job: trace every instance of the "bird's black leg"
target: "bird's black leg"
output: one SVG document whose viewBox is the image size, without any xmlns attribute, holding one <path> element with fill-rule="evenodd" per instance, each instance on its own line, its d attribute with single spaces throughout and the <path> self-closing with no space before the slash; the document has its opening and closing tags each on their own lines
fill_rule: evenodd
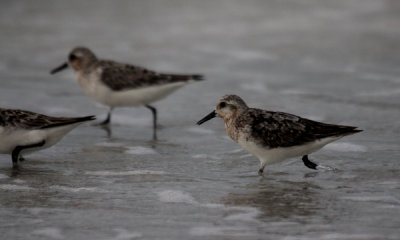
<svg viewBox="0 0 400 240">
<path fill-rule="evenodd" d="M 33 144 L 22 146 L 16 146 L 12 152 L 12 156 L 13 168 L 17 168 L 18 166 L 18 161 L 20 153 L 22 150 L 31 148 L 40 147 L 44 145 L 45 144 L 45 140 L 42 141 L 38 143 L 34 144 Z"/>
<path fill-rule="evenodd" d="M 17 146 L 12 152 L 12 156 L 13 168 L 17 168 L 18 166 L 18 160 L 20 152 L 24 149 L 23 148 L 19 146 Z"/>
<path fill-rule="evenodd" d="M 156 130 L 157 132 L 157 112 L 156 108 L 153 107 L 149 105 L 145 105 L 146 107 L 152 111 L 153 117 L 153 139 L 157 139 Z"/>
<path fill-rule="evenodd" d="M 105 129 L 106 134 L 107 132 L 107 137 L 110 138 L 111 138 L 112 132 L 110 125 L 100 125 L 100 126 L 104 131 Z"/>
<path fill-rule="evenodd" d="M 316 170 L 317 168 L 315 167 L 319 166 L 317 164 L 313 162 L 308 159 L 308 155 L 304 155 L 302 158 L 304 165 L 311 169 L 312 169 Z"/>
<path fill-rule="evenodd" d="M 111 110 L 110 110 L 107 115 L 107 118 L 102 122 L 97 125 L 103 126 L 108 125 L 110 123 L 111 119 Z"/>
</svg>

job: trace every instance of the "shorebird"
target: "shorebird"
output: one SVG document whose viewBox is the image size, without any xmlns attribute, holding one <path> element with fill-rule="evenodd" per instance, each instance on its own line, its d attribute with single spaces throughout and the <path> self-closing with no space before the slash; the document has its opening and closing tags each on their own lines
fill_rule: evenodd
<svg viewBox="0 0 400 240">
<path fill-rule="evenodd" d="M 317 164 L 309 160 L 308 155 L 320 149 L 327 144 L 348 135 L 354 134 L 363 131 L 351 126 L 346 126 L 323 123 L 307 119 L 287 113 L 270 111 L 248 107 L 244 101 L 238 96 L 234 95 L 225 95 L 217 102 L 216 109 L 196 123 L 199 125 L 215 117 L 221 117 L 224 121 L 227 134 L 237 143 L 260 160 L 259 176 L 263 174 L 265 166 L 274 163 L 290 158 L 302 156 L 302 160 L 305 166 L 312 169 L 317 169 Z"/>
<path fill-rule="evenodd" d="M 5 154 L 11 154 L 12 158 L 13 167 L 18 168 L 18 160 L 23 161 L 24 159 L 21 154 L 29 153 L 50 147 L 58 142 L 65 135 L 80 124 L 84 122 L 94 120 L 95 116 L 89 116 L 73 118 L 57 117 L 52 117 L 27 111 L 10 109 L 4 109 L 0 108 L 0 153 Z"/>
<path fill-rule="evenodd" d="M 157 118 L 157 109 L 149 104 L 164 98 L 177 89 L 191 82 L 196 81 L 203 80 L 203 76 L 195 74 L 188 75 L 178 74 L 170 74 L 160 73 L 140 67 L 128 64 L 125 64 L 109 60 L 98 59 L 96 55 L 89 49 L 85 47 L 75 47 L 69 54 L 68 61 L 49 72 L 54 74 L 70 66 L 74 70 L 78 83 L 86 94 L 102 104 L 109 107 L 107 118 L 99 125 L 106 125 L 110 123 L 112 110 L 116 107 L 131 106 L 144 106 L 151 110 L 153 115 L 153 137 L 156 138 Z"/>
</svg>

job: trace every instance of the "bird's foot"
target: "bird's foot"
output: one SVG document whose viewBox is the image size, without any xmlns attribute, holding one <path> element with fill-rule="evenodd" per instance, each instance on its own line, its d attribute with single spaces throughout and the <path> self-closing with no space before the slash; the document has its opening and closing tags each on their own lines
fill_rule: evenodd
<svg viewBox="0 0 400 240">
<path fill-rule="evenodd" d="M 308 159 L 308 155 L 304 155 L 302 158 L 302 160 L 305 166 L 311 169 L 316 170 L 317 170 L 318 165 L 317 164 L 313 162 Z"/>
<path fill-rule="evenodd" d="M 17 162 L 13 162 L 13 168 L 14 170 L 18 170 L 19 168 L 18 163 Z"/>
</svg>

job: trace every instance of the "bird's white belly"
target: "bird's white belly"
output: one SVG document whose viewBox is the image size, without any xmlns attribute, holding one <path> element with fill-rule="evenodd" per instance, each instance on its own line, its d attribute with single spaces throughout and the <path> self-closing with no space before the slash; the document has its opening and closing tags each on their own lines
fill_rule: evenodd
<svg viewBox="0 0 400 240">
<path fill-rule="evenodd" d="M 174 91 L 186 84 L 185 82 L 179 82 L 173 83 L 163 85 L 148 87 L 141 88 L 129 90 L 119 91 L 112 91 L 108 100 L 108 105 L 113 106 L 136 106 L 148 104 L 161 99 L 172 93 Z"/>
<path fill-rule="evenodd" d="M 74 124 L 63 126 L 51 128 L 41 129 L 32 130 L 0 127 L 0 153 L 5 154 L 9 154 L 18 146 L 24 146 L 28 145 L 37 144 L 45 140 L 45 145 L 40 147 L 26 149 L 21 152 L 23 153 L 37 151 L 46 148 L 50 147 L 56 143 L 66 134 L 81 123 Z"/>
<path fill-rule="evenodd" d="M 165 97 L 170 94 L 177 89 L 188 83 L 186 82 L 178 82 L 154 86 L 125 90 L 117 91 L 113 90 L 104 84 L 100 79 L 100 75 L 95 72 L 88 76 L 84 76 L 78 75 L 78 81 L 81 87 L 87 95 L 91 97 L 95 100 L 105 105 L 110 107 L 129 106 L 136 106 L 145 105 L 161 99 Z"/>
<path fill-rule="evenodd" d="M 21 145 L 27 145 L 40 142 L 45 136 L 44 132 L 40 130 L 29 130 L 12 128 L 4 127 L 0 127 L 0 153 L 4 154 L 8 154 L 12 152 L 16 146 Z"/>
<path fill-rule="evenodd" d="M 288 147 L 270 148 L 259 145 L 251 141 L 247 141 L 242 137 L 238 138 L 238 143 L 246 150 L 255 156 L 259 159 L 262 165 L 267 165 L 282 161 L 286 159 L 305 155 L 309 154 L 320 149 L 327 144 L 342 137 L 332 137 L 326 138 L 312 142 L 303 145 Z"/>
<path fill-rule="evenodd" d="M 114 91 L 108 88 L 101 84 L 103 87 L 99 86 L 96 95 L 95 99 L 104 104 L 111 107 L 126 106 L 138 106 L 148 104 L 161 99 L 165 97 L 177 89 L 185 85 L 185 82 L 179 82 L 177 83 L 173 83 L 157 86 L 147 87 L 135 89 L 119 91 Z"/>
</svg>

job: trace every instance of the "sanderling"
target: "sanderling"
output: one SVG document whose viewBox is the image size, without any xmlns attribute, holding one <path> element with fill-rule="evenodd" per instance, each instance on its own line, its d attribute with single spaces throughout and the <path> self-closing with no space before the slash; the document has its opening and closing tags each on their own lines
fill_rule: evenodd
<svg viewBox="0 0 400 240">
<path fill-rule="evenodd" d="M 0 153 L 5 154 L 11 154 L 14 169 L 18 166 L 18 160 L 23 161 L 24 159 L 19 155 L 50 147 L 55 144 L 65 135 L 80 124 L 86 121 L 95 120 L 94 116 L 79 117 L 75 118 L 53 117 L 27 111 L 0 108 Z"/>
<path fill-rule="evenodd" d="M 197 123 L 199 125 L 217 116 L 224 119 L 227 134 L 237 143 L 260 160 L 260 167 L 258 172 L 261 176 L 265 166 L 277 162 L 290 158 L 302 156 L 303 163 L 308 167 L 316 170 L 318 165 L 308 159 L 308 154 L 318 150 L 330 142 L 340 139 L 344 136 L 353 134 L 361 131 L 356 127 L 328 124 L 307 119 L 287 113 L 270 111 L 259 109 L 249 108 L 243 100 L 239 96 L 233 95 L 226 95 L 217 102 L 216 109 Z"/>
<path fill-rule="evenodd" d="M 140 67 L 108 60 L 104 60 L 98 59 L 92 51 L 85 47 L 76 47 L 70 53 L 67 62 L 56 68 L 51 71 L 51 75 L 70 66 L 75 70 L 77 80 L 80 85 L 86 94 L 104 105 L 109 107 L 107 118 L 100 125 L 107 125 L 110 121 L 112 111 L 115 107 L 130 106 L 145 106 L 151 110 L 153 115 L 153 136 L 156 137 L 157 109 L 149 104 L 165 97 L 177 89 L 190 82 L 202 80 L 204 76 L 195 74 L 189 75 L 184 75 L 160 73 Z"/>
</svg>

